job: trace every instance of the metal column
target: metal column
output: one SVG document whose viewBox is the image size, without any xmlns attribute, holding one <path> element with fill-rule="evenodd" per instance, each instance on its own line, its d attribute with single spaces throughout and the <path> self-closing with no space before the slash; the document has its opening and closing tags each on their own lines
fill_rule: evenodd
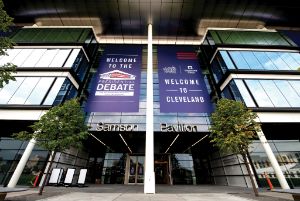
<svg viewBox="0 0 300 201">
<path fill-rule="evenodd" d="M 290 188 L 286 180 L 275 156 L 271 149 L 271 148 L 263 132 L 262 131 L 258 131 L 257 134 L 261 142 L 268 157 L 275 172 L 277 179 L 278 179 L 282 189 L 290 189 Z"/>
<path fill-rule="evenodd" d="M 153 118 L 153 62 L 152 53 L 153 55 L 152 46 L 152 24 L 148 24 L 148 45 L 147 66 L 147 99 L 146 120 L 146 129 L 145 162 L 145 168 L 144 189 L 144 193 L 150 194 L 154 194 L 155 192 L 155 184 L 154 163 L 154 139 Z"/>
</svg>

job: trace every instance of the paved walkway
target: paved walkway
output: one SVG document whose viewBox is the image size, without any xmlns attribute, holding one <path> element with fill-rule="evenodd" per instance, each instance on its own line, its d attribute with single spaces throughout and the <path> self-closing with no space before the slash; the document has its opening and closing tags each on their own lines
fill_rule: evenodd
<svg viewBox="0 0 300 201">
<path fill-rule="evenodd" d="M 54 187 L 46 186 L 42 196 L 38 195 L 38 189 L 31 189 L 25 192 L 9 193 L 5 200 L 8 201 L 61 201 L 85 201 L 83 200 L 92 201 L 145 201 L 212 201 L 288 201 L 293 200 L 292 196 L 288 194 L 271 192 L 266 190 L 260 190 L 260 197 L 255 197 L 251 189 L 236 187 L 209 185 L 199 185 L 195 186 L 179 185 L 170 186 L 166 185 L 156 185 L 156 194 L 143 194 L 143 185 L 90 185 L 87 187 L 80 188 L 76 187 Z"/>
</svg>

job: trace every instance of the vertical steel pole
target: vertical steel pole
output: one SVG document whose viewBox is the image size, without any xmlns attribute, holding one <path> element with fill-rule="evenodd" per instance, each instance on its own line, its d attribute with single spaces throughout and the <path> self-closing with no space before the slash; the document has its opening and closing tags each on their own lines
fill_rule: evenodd
<svg viewBox="0 0 300 201">
<path fill-rule="evenodd" d="M 145 168 L 144 189 L 144 193 L 147 194 L 154 194 L 155 192 L 155 185 L 154 162 L 154 140 L 153 117 L 153 58 L 152 53 L 153 55 L 152 46 L 152 24 L 148 24 L 148 45 L 147 68 L 147 97 L 146 120 L 146 142 L 145 149 Z"/>
</svg>

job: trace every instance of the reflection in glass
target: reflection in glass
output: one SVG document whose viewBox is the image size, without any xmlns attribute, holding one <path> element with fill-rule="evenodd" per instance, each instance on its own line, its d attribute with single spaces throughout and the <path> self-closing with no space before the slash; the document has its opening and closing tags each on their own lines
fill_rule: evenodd
<svg viewBox="0 0 300 201">
<path fill-rule="evenodd" d="M 36 67 L 36 64 L 42 56 L 47 50 L 48 49 L 34 49 L 31 53 L 30 55 L 23 64 L 22 68 L 23 67 Z"/>
<path fill-rule="evenodd" d="M 38 82 L 40 78 L 38 77 L 29 77 L 24 80 L 24 81 L 13 96 L 8 103 L 9 104 L 24 104 L 26 100 Z"/>
<path fill-rule="evenodd" d="M 27 59 L 28 56 L 32 53 L 33 49 L 22 49 L 17 56 L 16 56 L 12 62 L 14 64 L 19 67 L 22 67 L 23 62 Z"/>
<path fill-rule="evenodd" d="M 0 92 L 0 104 L 7 104 L 7 103 L 24 80 L 24 78 L 22 77 L 16 77 L 16 81 L 10 81 L 9 84 L 5 85 Z"/>
<path fill-rule="evenodd" d="M 300 144 L 298 140 L 270 140 L 269 143 L 271 146 L 277 160 L 290 186 L 295 187 L 300 187 Z M 263 148 L 261 143 L 258 141 L 254 141 L 251 146 L 250 152 L 251 158 L 257 174 L 260 182 L 262 186 L 267 186 L 264 172 L 266 173 L 276 187 L 280 187 L 278 182 L 273 168 Z"/>
<path fill-rule="evenodd" d="M 102 174 L 102 183 L 107 184 L 123 184 L 124 182 L 125 170 L 126 158 L 126 154 L 120 153 L 107 153 L 105 156 L 105 157 Z"/>
<path fill-rule="evenodd" d="M 172 166 L 172 170 L 173 184 L 195 184 L 196 180 L 194 169 L 194 163 L 191 154 L 175 154 L 171 155 Z"/>
<path fill-rule="evenodd" d="M 258 80 L 245 80 L 245 81 L 247 85 L 254 97 L 259 107 L 274 107 L 274 106 L 264 90 L 263 89 Z"/>
<path fill-rule="evenodd" d="M 52 84 L 53 80 L 54 82 L 54 77 L 43 77 L 45 78 L 41 78 L 40 80 L 28 98 L 25 103 L 25 104 L 34 105 L 40 105 L 45 96 L 48 91 L 48 90 Z"/>
<path fill-rule="evenodd" d="M 243 81 L 244 80 L 240 80 L 237 79 L 233 81 L 236 83 L 236 87 L 237 86 L 240 93 L 241 94 L 244 101 L 247 107 L 256 107 L 256 106 L 249 93 Z"/>
<path fill-rule="evenodd" d="M 60 49 L 53 59 L 49 66 L 50 67 L 62 67 L 62 66 L 67 58 L 71 50 L 72 49 Z"/>
<path fill-rule="evenodd" d="M 65 67 L 72 67 L 73 63 L 74 65 L 75 60 L 78 55 L 80 51 L 80 49 L 73 49 L 72 52 L 64 66 Z"/>
<path fill-rule="evenodd" d="M 46 105 L 52 105 L 56 97 L 57 96 L 60 89 L 65 79 L 65 78 L 60 77 L 62 78 L 57 78 L 48 95 L 46 99 L 43 104 Z"/>
<path fill-rule="evenodd" d="M 248 64 L 242 55 L 240 51 L 230 51 L 230 55 L 233 59 L 236 65 L 239 69 L 250 69 L 249 65 Z"/>
<path fill-rule="evenodd" d="M 282 94 L 276 86 L 272 80 L 259 80 L 260 83 L 263 88 L 267 93 L 275 107 L 290 107 L 290 106 L 286 100 L 283 96 Z"/>
<path fill-rule="evenodd" d="M 294 107 L 300 107 L 300 97 L 299 97 L 294 89 L 289 83 L 288 81 L 284 80 L 276 80 L 274 81 L 277 86 L 281 92 L 293 108 Z"/>
<path fill-rule="evenodd" d="M 235 67 L 230 58 L 227 52 L 228 51 L 220 51 L 220 53 L 228 69 L 235 69 Z"/>
</svg>

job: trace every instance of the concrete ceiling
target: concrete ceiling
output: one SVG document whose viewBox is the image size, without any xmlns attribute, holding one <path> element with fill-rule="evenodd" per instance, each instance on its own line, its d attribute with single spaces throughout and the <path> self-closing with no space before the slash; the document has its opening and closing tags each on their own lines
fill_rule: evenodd
<svg viewBox="0 0 300 201">
<path fill-rule="evenodd" d="M 199 41 L 204 34 L 207 27 L 238 28 L 265 28 L 298 29 L 300 26 L 298 19 L 300 18 L 300 1 L 294 0 L 287 0 L 283 1 L 275 0 L 3 0 L 7 11 L 15 20 L 16 25 L 25 26 L 23 25 L 50 26 L 93 26 L 94 31 L 98 38 L 98 41 L 107 42 L 114 40 L 140 40 L 146 42 L 147 30 L 147 23 L 153 23 L 153 35 L 155 40 L 168 42 L 169 41 L 187 42 L 191 43 Z"/>
</svg>

